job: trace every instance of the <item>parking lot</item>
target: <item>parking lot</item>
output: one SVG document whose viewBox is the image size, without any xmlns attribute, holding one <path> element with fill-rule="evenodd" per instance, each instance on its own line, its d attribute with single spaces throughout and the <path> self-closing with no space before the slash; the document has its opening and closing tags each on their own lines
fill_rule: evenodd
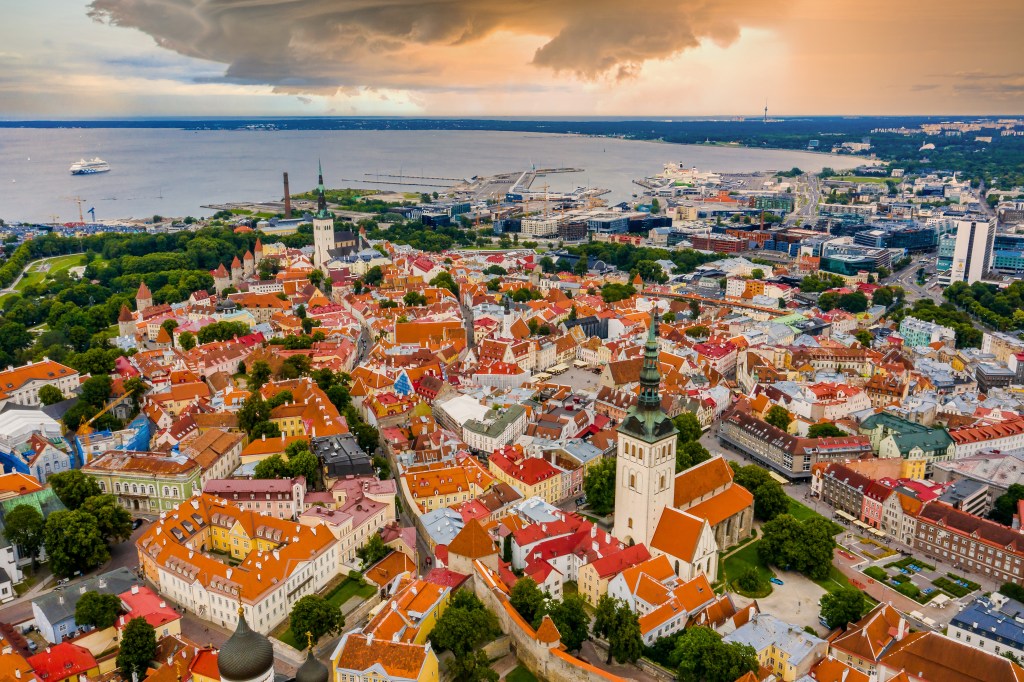
<svg viewBox="0 0 1024 682">
<path fill-rule="evenodd" d="M 557 376 L 553 376 L 549 381 L 556 384 L 568 386 L 575 391 L 583 393 L 596 393 L 599 388 L 600 375 L 592 369 L 583 369 L 574 367 Z"/>
</svg>

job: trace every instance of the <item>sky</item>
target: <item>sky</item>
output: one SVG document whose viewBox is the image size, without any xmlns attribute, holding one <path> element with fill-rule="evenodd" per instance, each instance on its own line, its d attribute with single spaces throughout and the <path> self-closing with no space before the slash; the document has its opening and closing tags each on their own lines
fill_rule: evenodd
<svg viewBox="0 0 1024 682">
<path fill-rule="evenodd" d="M 759 116 L 766 102 L 772 115 L 957 114 L 1024 114 L 1024 50 L 1018 39 L 1024 16 L 1022 0 L 857 0 L 245 0 L 6 0 L 0 34 L 0 118 L 9 119 L 180 116 Z"/>
</svg>

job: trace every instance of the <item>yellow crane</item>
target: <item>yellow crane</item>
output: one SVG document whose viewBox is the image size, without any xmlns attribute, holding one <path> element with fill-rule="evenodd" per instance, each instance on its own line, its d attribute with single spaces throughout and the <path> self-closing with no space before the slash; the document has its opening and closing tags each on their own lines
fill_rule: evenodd
<svg viewBox="0 0 1024 682">
<path fill-rule="evenodd" d="M 75 434 L 79 442 L 82 458 L 82 465 L 86 464 L 88 459 L 91 437 L 95 430 L 90 427 L 92 423 L 115 407 L 134 396 L 131 392 L 125 392 L 124 394 L 108 402 L 106 406 L 92 417 L 87 420 L 83 417 L 81 424 Z"/>
</svg>

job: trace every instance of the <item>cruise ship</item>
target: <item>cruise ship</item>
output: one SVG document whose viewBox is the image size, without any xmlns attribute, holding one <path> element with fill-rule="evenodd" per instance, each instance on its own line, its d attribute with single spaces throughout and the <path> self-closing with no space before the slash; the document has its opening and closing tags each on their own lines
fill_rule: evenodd
<svg viewBox="0 0 1024 682">
<path fill-rule="evenodd" d="M 81 175 L 108 172 L 110 168 L 109 164 L 98 157 L 89 160 L 83 159 L 74 163 L 70 166 L 69 170 L 72 175 Z"/>
</svg>

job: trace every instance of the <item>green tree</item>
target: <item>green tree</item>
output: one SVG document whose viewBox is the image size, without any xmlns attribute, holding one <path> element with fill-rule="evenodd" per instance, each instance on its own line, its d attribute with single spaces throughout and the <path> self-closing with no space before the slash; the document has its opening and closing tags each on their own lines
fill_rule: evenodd
<svg viewBox="0 0 1024 682">
<path fill-rule="evenodd" d="M 345 620 L 340 608 L 332 605 L 325 599 L 319 595 L 311 594 L 303 597 L 294 603 L 290 612 L 290 628 L 294 636 L 300 640 L 304 639 L 307 633 L 311 633 L 314 643 L 325 635 L 339 633 L 344 626 Z"/>
<path fill-rule="evenodd" d="M 853 587 L 843 587 L 834 592 L 823 595 L 820 600 L 820 613 L 831 630 L 859 620 L 868 608 L 868 604 L 863 592 Z"/>
<path fill-rule="evenodd" d="M 192 350 L 197 344 L 196 335 L 189 331 L 186 331 L 179 334 L 178 339 L 178 346 L 186 352 Z"/>
<path fill-rule="evenodd" d="M 705 461 L 711 458 L 710 452 L 702 445 L 697 441 L 691 441 L 677 445 L 676 456 L 676 473 L 681 472 Z"/>
<path fill-rule="evenodd" d="M 643 652 L 644 645 L 637 614 L 623 603 L 617 609 L 611 630 L 608 635 L 609 647 L 609 653 L 607 661 L 610 665 L 613 658 L 621 664 L 634 663 L 639 659 Z"/>
<path fill-rule="evenodd" d="M 280 454 L 274 454 L 259 461 L 254 470 L 254 474 L 257 479 L 274 479 L 289 478 L 291 475 L 291 470 L 288 464 Z"/>
<path fill-rule="evenodd" d="M 584 598 L 578 594 L 566 594 L 560 602 L 556 602 L 549 610 L 549 615 L 561 634 L 561 642 L 570 651 L 578 651 L 582 645 L 589 637 L 590 620 L 586 611 Z"/>
<path fill-rule="evenodd" d="M 471 590 L 459 590 L 453 596 L 450 604 L 438 620 L 429 635 L 430 642 L 439 651 L 451 650 L 457 657 L 463 656 L 480 647 L 500 632 L 497 617 L 485 607 Z"/>
<path fill-rule="evenodd" d="M 774 426 L 785 431 L 788 427 L 792 420 L 790 413 L 786 409 L 779 405 L 773 405 L 767 412 L 765 416 L 765 421 Z"/>
<path fill-rule="evenodd" d="M 173 341 L 174 337 L 174 330 L 180 326 L 178 321 L 174 319 L 166 319 L 161 325 L 161 329 L 167 332 L 168 335 Z"/>
<path fill-rule="evenodd" d="M 763 269 L 757 268 L 751 270 L 751 275 L 752 279 L 759 280 L 763 280 L 765 276 Z"/>
<path fill-rule="evenodd" d="M 87 498 L 79 508 L 94 517 L 101 535 L 109 542 L 118 542 L 128 539 L 132 532 L 132 518 L 129 512 L 118 504 L 113 494 L 102 494 Z"/>
<path fill-rule="evenodd" d="M 95 591 L 88 591 L 80 597 L 76 605 L 74 618 L 78 625 L 92 626 L 98 629 L 105 629 L 112 626 L 116 622 L 121 610 L 121 600 L 117 595 L 100 593 Z"/>
<path fill-rule="evenodd" d="M 414 291 L 409 291 L 403 296 L 403 301 L 406 306 L 413 307 L 426 305 L 427 301 L 426 297 L 421 293 Z"/>
<path fill-rule="evenodd" d="M 379 265 L 370 268 L 362 278 L 364 283 L 368 286 L 378 286 L 383 280 L 383 271 Z"/>
<path fill-rule="evenodd" d="M 699 440 L 702 434 L 702 430 L 700 422 L 694 414 L 690 412 L 682 412 L 672 420 L 679 432 L 677 438 L 680 444 Z"/>
<path fill-rule="evenodd" d="M 601 596 L 595 609 L 595 616 L 592 626 L 592 631 L 595 636 L 607 639 L 614 626 L 617 611 L 620 601 L 606 594 Z"/>
<path fill-rule="evenodd" d="M 812 425 L 808 430 L 808 438 L 839 437 L 843 437 L 849 435 L 832 423 L 826 422 Z"/>
<path fill-rule="evenodd" d="M 701 306 L 699 302 L 695 300 L 690 300 L 688 304 L 690 311 L 692 320 L 697 320 L 701 313 Z"/>
<path fill-rule="evenodd" d="M 382 559 L 393 550 L 385 544 L 379 534 L 375 533 L 368 539 L 366 544 L 356 550 L 357 556 L 361 559 L 363 568 L 371 566 Z"/>
<path fill-rule="evenodd" d="M 305 480 L 308 487 L 315 489 L 319 489 L 321 482 L 321 468 L 319 460 L 316 455 L 308 450 L 301 450 L 288 457 L 288 467 L 292 477 L 302 476 Z"/>
<path fill-rule="evenodd" d="M 839 300 L 838 307 L 847 312 L 852 313 L 860 313 L 866 311 L 868 307 L 868 300 L 865 294 L 859 290 L 851 293 L 845 293 L 839 296 Z"/>
<path fill-rule="evenodd" d="M 459 288 L 449 271 L 443 271 L 429 281 L 429 285 L 448 289 L 456 298 L 459 294 Z"/>
<path fill-rule="evenodd" d="M 103 374 L 90 377 L 81 385 L 80 400 L 88 404 L 101 409 L 106 404 L 110 397 L 112 390 L 112 381 L 109 375 Z"/>
<path fill-rule="evenodd" d="M 45 519 L 35 507 L 25 504 L 18 504 L 5 515 L 3 533 L 9 542 L 20 548 L 22 555 L 30 557 L 34 562 L 43 543 L 43 533 L 45 525 Z"/>
<path fill-rule="evenodd" d="M 94 516 L 82 510 L 53 512 L 47 517 L 43 533 L 44 544 L 51 568 L 56 576 L 67 577 L 77 571 L 86 572 L 104 563 L 110 558 L 110 554 Z"/>
<path fill-rule="evenodd" d="M 56 386 L 50 385 L 46 385 L 41 387 L 38 393 L 39 401 L 44 405 L 48 406 L 60 402 L 65 399 L 64 394 Z"/>
<path fill-rule="evenodd" d="M 823 579 L 828 576 L 832 566 L 833 551 L 836 545 L 834 535 L 838 527 L 833 523 L 821 517 L 813 517 L 801 523 L 789 514 L 781 514 L 762 525 L 762 538 L 758 544 L 758 553 L 763 562 L 783 568 L 796 570 L 813 579 Z"/>
<path fill-rule="evenodd" d="M 854 337 L 861 345 L 866 348 L 870 347 L 873 341 L 873 337 L 871 333 L 867 330 L 862 330 L 855 331 Z"/>
<path fill-rule="evenodd" d="M 271 409 L 267 403 L 259 392 L 253 392 L 247 397 L 238 413 L 238 423 L 241 430 L 252 436 L 252 432 L 255 426 L 261 422 L 265 422 L 269 419 Z"/>
<path fill-rule="evenodd" d="M 99 486 L 95 479 L 78 470 L 72 470 L 64 472 L 59 472 L 48 477 L 47 482 L 57 497 L 68 510 L 77 510 L 88 498 L 102 494 Z"/>
<path fill-rule="evenodd" d="M 735 579 L 734 584 L 736 588 L 746 595 L 759 595 L 766 592 L 768 585 L 767 581 L 757 569 L 753 567 L 748 567 Z"/>
<path fill-rule="evenodd" d="M 523 618 L 526 622 L 536 625 L 539 618 L 543 613 L 545 597 L 543 593 L 532 578 L 524 577 L 517 580 L 510 593 L 510 604 Z"/>
<path fill-rule="evenodd" d="M 1007 526 L 1011 525 L 1013 518 L 1017 511 L 1017 502 L 1024 498 L 1024 485 L 1020 484 L 1011 484 L 1005 493 L 996 498 L 989 516 L 992 520 Z"/>
<path fill-rule="evenodd" d="M 1015 583 L 1009 582 L 1003 584 L 998 591 L 1000 593 L 1017 601 L 1024 602 L 1024 587 Z"/>
<path fill-rule="evenodd" d="M 308 375 L 312 368 L 311 360 L 309 356 L 302 354 L 298 354 L 290 356 L 284 360 L 278 373 L 278 378 L 285 380 L 294 379 Z"/>
<path fill-rule="evenodd" d="M 137 617 L 129 621 L 122 634 L 119 651 L 116 658 L 116 664 L 124 679 L 133 679 L 133 675 L 140 680 L 144 679 L 150 662 L 154 659 L 157 650 L 155 629 L 142 617 Z"/>
<path fill-rule="evenodd" d="M 675 322 L 676 316 L 674 312 L 670 311 L 661 316 L 662 321 L 669 324 Z"/>
<path fill-rule="evenodd" d="M 325 276 L 322 270 L 318 269 L 314 269 L 309 273 L 308 278 L 309 281 L 315 288 L 320 289 L 324 282 Z"/>
<path fill-rule="evenodd" d="M 291 390 L 285 389 L 279 391 L 270 397 L 266 402 L 271 411 L 280 406 L 294 401 L 294 396 Z M 308 442 L 304 441 L 300 441 L 295 443 L 290 444 L 289 447 L 302 443 L 306 443 L 304 449 L 308 449 Z M 259 364 L 258 362 L 254 364 Z"/>
<path fill-rule="evenodd" d="M 601 288 L 601 296 L 605 303 L 612 303 L 629 298 L 637 292 L 631 284 L 612 283 L 604 284 Z"/>
<path fill-rule="evenodd" d="M 576 263 L 573 269 L 574 274 L 581 277 L 585 277 L 588 272 L 588 262 L 585 257 L 581 257 Z"/>
<path fill-rule="evenodd" d="M 264 437 L 269 438 L 277 438 L 281 436 L 280 426 L 270 421 L 261 421 L 254 426 L 249 433 L 250 438 L 253 440 L 259 439 Z"/>
<path fill-rule="evenodd" d="M 592 465 L 585 474 L 584 483 L 584 489 L 589 507 L 596 515 L 603 516 L 610 514 L 614 509 L 616 464 L 614 458 L 604 458 L 596 464 Z"/>
<path fill-rule="evenodd" d="M 748 672 L 757 672 L 759 664 L 756 652 L 752 647 L 735 643 L 726 643 L 712 630 L 706 627 L 697 626 L 686 628 L 677 640 L 673 658 L 679 661 L 678 674 L 678 682 L 733 682 Z"/>
<path fill-rule="evenodd" d="M 748 490 L 754 496 L 754 516 L 759 520 L 768 521 L 788 511 L 789 501 L 780 483 L 772 478 L 768 471 L 756 465 L 749 465 L 737 468 L 734 477 L 735 482 Z"/>
<path fill-rule="evenodd" d="M 454 682 L 498 682 L 499 674 L 491 668 L 487 653 L 480 649 L 450 659 L 447 665 L 450 674 Z"/>
<path fill-rule="evenodd" d="M 651 213 L 656 214 L 660 213 L 660 201 L 656 198 L 652 198 L 651 205 Z"/>
</svg>

